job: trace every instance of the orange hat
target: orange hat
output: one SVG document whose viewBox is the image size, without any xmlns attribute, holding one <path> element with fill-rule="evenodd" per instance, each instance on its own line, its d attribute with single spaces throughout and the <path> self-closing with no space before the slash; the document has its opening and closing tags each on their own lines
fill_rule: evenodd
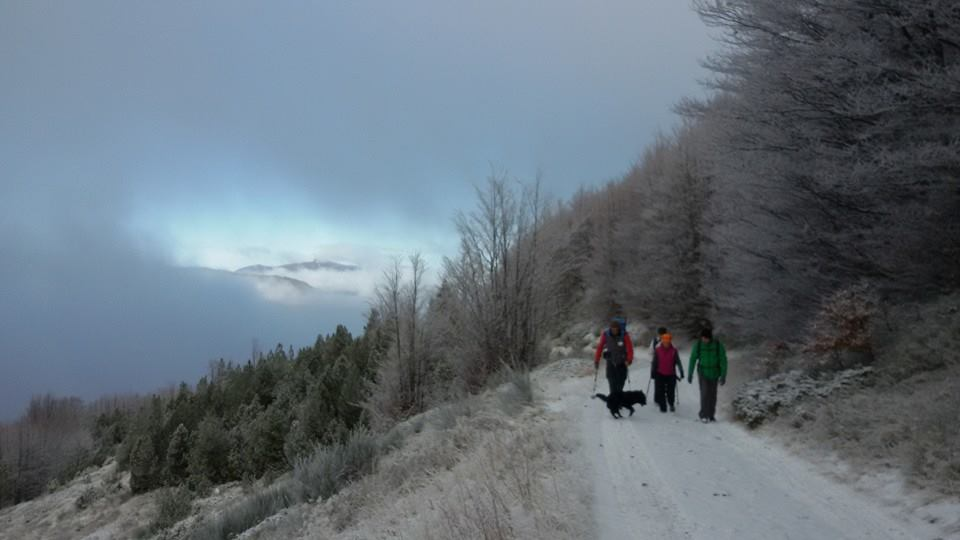
<svg viewBox="0 0 960 540">
<path fill-rule="evenodd" d="M 661 335 L 661 342 L 666 345 L 672 344 L 671 343 L 672 339 L 672 335 L 670 333 L 666 333 Z"/>
</svg>

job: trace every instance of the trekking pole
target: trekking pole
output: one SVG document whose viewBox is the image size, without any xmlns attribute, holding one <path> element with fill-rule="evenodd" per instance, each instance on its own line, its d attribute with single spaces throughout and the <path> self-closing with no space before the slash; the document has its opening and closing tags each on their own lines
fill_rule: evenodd
<svg viewBox="0 0 960 540">
<path fill-rule="evenodd" d="M 593 385 L 593 389 L 591 393 L 591 394 L 595 394 L 596 392 L 597 379 L 598 371 L 598 367 L 595 366 L 595 373 Z"/>
<path fill-rule="evenodd" d="M 649 395 L 650 391 L 650 386 L 652 382 L 652 376 L 649 380 L 648 378 L 648 383 L 646 391 L 646 394 Z"/>
</svg>

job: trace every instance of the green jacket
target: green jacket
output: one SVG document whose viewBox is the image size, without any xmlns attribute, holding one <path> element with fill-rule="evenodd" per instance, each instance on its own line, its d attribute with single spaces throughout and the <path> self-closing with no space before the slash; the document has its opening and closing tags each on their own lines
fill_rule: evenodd
<svg viewBox="0 0 960 540">
<path fill-rule="evenodd" d="M 688 376 L 692 381 L 694 371 L 699 360 L 699 373 L 705 378 L 711 380 L 725 379 L 727 372 L 727 359 L 724 345 L 714 338 L 710 343 L 706 344 L 699 340 L 695 344 L 692 348 L 689 361 Z"/>
</svg>

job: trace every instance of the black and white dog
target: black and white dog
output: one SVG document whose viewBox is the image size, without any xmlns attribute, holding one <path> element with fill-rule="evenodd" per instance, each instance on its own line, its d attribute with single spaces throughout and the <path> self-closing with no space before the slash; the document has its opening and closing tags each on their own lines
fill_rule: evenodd
<svg viewBox="0 0 960 540">
<path fill-rule="evenodd" d="M 614 418 L 621 418 L 620 409 L 625 408 L 629 410 L 631 417 L 636 410 L 632 406 L 638 404 L 645 407 L 647 400 L 643 391 L 636 391 L 626 391 L 616 394 L 606 395 L 598 393 L 593 397 L 603 400 Z"/>
</svg>

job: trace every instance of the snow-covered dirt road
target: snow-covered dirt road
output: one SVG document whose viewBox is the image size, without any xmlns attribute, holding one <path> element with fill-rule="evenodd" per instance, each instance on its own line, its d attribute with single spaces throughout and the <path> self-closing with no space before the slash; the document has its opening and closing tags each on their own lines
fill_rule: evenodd
<svg viewBox="0 0 960 540">
<path fill-rule="evenodd" d="M 727 408 L 721 405 L 716 424 L 702 424 L 697 420 L 698 398 L 695 385 L 680 384 L 680 403 L 676 413 L 661 413 L 652 402 L 624 420 L 613 420 L 601 401 L 589 399 L 593 378 L 575 377 L 553 383 L 546 390 L 547 405 L 553 410 L 568 415 L 581 434 L 585 461 L 592 466 L 594 482 L 594 514 L 600 539 L 766 539 L 878 539 L 931 540 L 944 536 L 927 523 L 904 520 L 896 509 L 886 508 L 868 496 L 825 476 L 813 465 L 785 451 L 774 442 L 755 435 L 730 420 Z M 606 384 L 601 375 L 597 390 L 606 393 Z"/>
</svg>

